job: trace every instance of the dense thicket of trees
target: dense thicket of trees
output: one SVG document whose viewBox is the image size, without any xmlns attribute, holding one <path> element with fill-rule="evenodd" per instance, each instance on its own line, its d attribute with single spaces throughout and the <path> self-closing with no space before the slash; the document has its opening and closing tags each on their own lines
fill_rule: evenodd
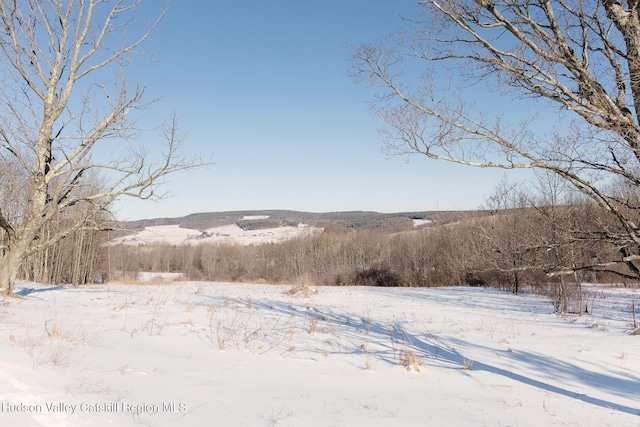
<svg viewBox="0 0 640 427">
<path fill-rule="evenodd" d="M 101 273 L 98 269 L 101 254 L 100 247 L 105 241 L 105 235 L 95 229 L 87 228 L 73 231 L 67 238 L 27 257 L 23 263 L 19 275 L 23 279 L 40 283 L 61 284 L 79 284 L 92 283 L 101 279 Z M 67 225 L 63 224 L 49 224 L 43 230 L 42 235 L 45 240 L 50 235 L 49 228 L 56 226 L 63 227 Z"/>
<path fill-rule="evenodd" d="M 590 201 L 562 198 L 563 204 L 551 204 L 548 199 L 523 191 L 524 186 L 502 183 L 488 199 L 490 209 L 486 215 L 444 225 L 434 225 L 408 232 L 392 233 L 334 227 L 319 235 L 291 240 L 283 243 L 254 246 L 241 246 L 208 244 L 189 246 L 156 245 L 139 247 L 122 245 L 105 247 L 102 267 L 115 279 L 122 277 L 123 272 L 132 276 L 138 271 L 183 272 L 188 279 L 198 280 L 331 285 L 404 286 L 414 287 L 463 285 L 496 287 L 518 293 L 525 289 L 552 296 L 557 311 L 582 311 L 585 307 L 581 300 L 581 282 L 620 281 L 620 276 L 607 272 L 574 271 L 570 274 L 555 274 L 559 266 L 585 264 L 609 257 L 617 249 L 605 241 L 578 240 L 573 237 L 577 227 L 583 232 L 600 229 L 609 218 Z"/>
<path fill-rule="evenodd" d="M 93 212 L 84 204 L 78 203 L 53 216 L 44 224 L 32 243 L 42 249 L 25 255 L 16 273 L 20 278 L 42 283 L 61 284 L 68 283 L 79 284 L 93 281 L 100 254 L 100 248 L 107 240 L 109 234 L 99 231 L 108 228 L 111 218 L 104 212 Z M 24 213 L 29 200 L 29 179 L 15 159 L 7 158 L 0 162 L 0 210 L 6 218 L 19 219 Z M 97 175 L 87 172 L 84 186 L 73 189 L 74 197 L 89 196 L 102 185 Z M 9 233 L 0 228 L 0 261 L 4 263 L 8 247 L 12 244 Z"/>
</svg>

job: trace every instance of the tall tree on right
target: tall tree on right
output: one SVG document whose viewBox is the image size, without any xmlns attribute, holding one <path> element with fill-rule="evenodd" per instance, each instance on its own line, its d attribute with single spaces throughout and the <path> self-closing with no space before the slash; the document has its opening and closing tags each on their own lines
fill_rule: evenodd
<svg viewBox="0 0 640 427">
<path fill-rule="evenodd" d="M 640 1 L 584 0 L 550 1 L 546 0 L 425 0 L 417 3 L 415 16 L 408 19 L 412 29 L 378 43 L 361 45 L 353 49 L 353 72 L 357 80 L 378 89 L 372 105 L 382 122 L 387 152 L 398 155 L 423 154 L 430 158 L 471 166 L 510 169 L 544 169 L 564 179 L 598 206 L 610 218 L 598 229 L 575 230 L 572 239 L 606 241 L 616 249 L 614 256 L 576 265 L 559 266 L 548 274 L 569 274 L 581 270 L 607 271 L 631 278 L 640 278 L 640 200 L 637 196 L 640 182 Z M 543 109 L 554 108 L 565 116 L 561 127 L 546 129 L 536 126 L 534 115 L 517 123 L 505 123 L 499 118 L 491 119 L 474 107 L 472 93 L 484 94 L 477 90 L 464 90 L 484 83 L 485 90 L 518 100 L 525 99 L 530 107 Z M 442 66 L 458 77 L 448 84 L 436 76 Z M 422 75 L 416 79 L 415 69 Z M 456 83 L 462 92 L 456 93 Z"/>
</svg>

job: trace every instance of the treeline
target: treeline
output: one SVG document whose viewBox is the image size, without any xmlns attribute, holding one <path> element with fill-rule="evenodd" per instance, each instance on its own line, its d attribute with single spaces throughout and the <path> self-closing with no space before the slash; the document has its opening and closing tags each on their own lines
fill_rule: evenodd
<svg viewBox="0 0 640 427">
<path fill-rule="evenodd" d="M 41 213 L 52 217 L 42 227 L 21 260 L 18 275 L 20 279 L 49 284 L 78 284 L 92 282 L 102 264 L 99 259 L 103 253 L 102 246 L 110 236 L 103 231 L 111 221 L 109 216 L 105 211 L 93 215 L 87 203 L 76 203 L 66 209 L 64 213 L 59 212 L 54 215 Z M 5 256 L 19 240 L 15 235 L 12 240 L 9 233 L 17 233 L 9 224 L 19 225 L 27 215 L 29 201 L 32 196 L 28 177 L 24 172 L 15 158 L 1 158 L 0 165 L 0 217 L 5 222 L 0 225 L 0 260 L 7 262 Z M 96 194 L 103 185 L 97 176 L 91 173 L 85 173 L 83 184 L 74 188 L 66 196 L 81 199 Z"/>
<path fill-rule="evenodd" d="M 207 245 L 182 246 L 162 245 L 138 247 L 121 245 L 109 247 L 107 259 L 112 272 L 135 272 L 140 271 L 181 272 L 191 280 L 330 285 L 402 286 L 416 287 L 465 285 L 498 287 L 516 293 L 525 288 L 554 297 L 557 311 L 583 310 L 579 285 L 584 282 L 621 280 L 607 272 L 574 271 L 570 275 L 558 270 L 566 267 L 590 263 L 594 257 L 612 256 L 612 249 L 606 245 L 576 240 L 572 243 L 560 234 L 601 220 L 595 207 L 585 204 L 559 207 L 554 210 L 546 208 L 525 208 L 496 212 L 486 217 L 443 226 L 429 227 L 410 232 L 392 234 L 365 230 L 355 231 L 334 228 L 316 236 L 299 238 L 282 243 L 257 246 Z M 555 221 L 556 227 L 547 227 L 550 220 Z"/>
<path fill-rule="evenodd" d="M 340 224 L 324 223 L 325 231 L 319 235 L 294 239 L 283 243 L 252 246 L 205 244 L 174 246 L 167 244 L 145 246 L 105 245 L 110 236 L 102 230 L 109 228 L 104 218 L 86 222 L 85 227 L 69 232 L 66 238 L 52 244 L 44 244 L 59 231 L 45 228 L 38 238 L 44 249 L 31 255 L 23 264 L 21 278 L 55 284 L 76 284 L 114 280 L 142 271 L 183 273 L 188 279 L 197 280 L 265 283 L 426 287 L 463 285 L 497 287 L 518 293 L 525 289 L 551 296 L 558 311 L 584 311 L 581 284 L 585 282 L 632 282 L 637 280 L 638 269 L 632 260 L 637 259 L 632 249 L 614 240 L 602 238 L 604 229 L 611 236 L 620 226 L 597 205 L 558 188 L 549 180 L 541 191 L 533 192 L 530 187 L 502 182 L 487 199 L 487 207 L 479 215 L 462 215 L 456 220 L 409 231 L 392 232 L 369 229 L 352 230 Z M 61 218 L 47 227 L 66 228 L 65 220 Z M 627 209 L 634 209 L 627 192 Z"/>
<path fill-rule="evenodd" d="M 209 245 L 180 246 L 162 245 L 137 247 L 121 245 L 107 247 L 101 269 L 113 273 L 142 271 L 181 272 L 188 278 L 194 280 L 335 285 L 402 286 L 414 287 L 463 285 L 499 287 L 518 294 L 523 288 L 551 296 L 558 311 L 584 311 L 581 282 L 621 282 L 633 280 L 633 272 L 620 269 L 620 259 L 626 252 L 614 242 L 598 238 L 601 229 L 611 230 L 618 226 L 593 203 L 579 198 L 532 198 L 530 190 L 503 182 L 487 200 L 487 214 L 479 217 L 469 217 L 453 223 L 428 227 L 408 232 L 391 233 L 372 230 L 351 230 L 337 226 L 328 226 L 321 235 L 295 239 L 282 243 L 257 246 Z"/>
<path fill-rule="evenodd" d="M 191 246 L 162 244 L 138 247 L 125 245 L 109 246 L 101 268 L 116 272 L 154 271 L 159 272 L 183 272 L 189 279 L 200 280 L 280 283 L 295 283 L 301 280 L 320 285 L 366 285 L 423 287 L 428 286 L 483 285 L 507 288 L 517 293 L 523 285 L 543 284 L 560 280 L 564 275 L 550 277 L 546 274 L 564 261 L 574 260 L 578 257 L 588 258 L 593 255 L 593 247 L 555 247 L 551 250 L 540 244 L 539 240 L 548 240 L 539 233 L 528 233 L 523 230 L 534 211 L 514 212 L 465 222 L 393 234 L 366 230 L 352 231 L 333 229 L 316 236 L 298 238 L 281 243 L 252 246 L 242 246 L 223 244 L 204 244 Z M 580 273 L 581 280 L 589 281 L 598 280 L 597 274 Z"/>
<path fill-rule="evenodd" d="M 91 283 L 99 280 L 103 265 L 100 258 L 103 254 L 102 246 L 106 241 L 106 233 L 91 228 L 87 228 L 69 232 L 66 238 L 58 242 L 45 246 L 42 250 L 28 256 L 22 264 L 20 277 L 25 280 L 41 283 L 56 284 L 80 284 Z M 50 229 L 61 226 L 52 222 L 43 228 L 42 239 L 49 239 L 54 232 Z"/>
</svg>

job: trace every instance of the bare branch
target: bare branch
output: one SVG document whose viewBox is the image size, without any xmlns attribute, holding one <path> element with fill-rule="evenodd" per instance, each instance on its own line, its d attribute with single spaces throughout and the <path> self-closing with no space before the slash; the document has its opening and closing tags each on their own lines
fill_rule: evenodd
<svg viewBox="0 0 640 427">
<path fill-rule="evenodd" d="M 634 254 L 640 252 L 640 229 L 637 209 L 612 189 L 613 182 L 639 188 L 640 182 L 640 11 L 615 1 L 589 2 L 582 0 L 543 0 L 523 2 L 479 0 L 428 0 L 419 2 L 419 13 L 407 20 L 413 27 L 410 33 L 401 33 L 382 44 L 361 46 L 353 49 L 353 74 L 357 81 L 376 88 L 374 110 L 385 126 L 380 130 L 388 153 L 394 155 L 422 154 L 430 158 L 471 166 L 510 169 L 542 169 L 557 175 L 598 205 L 617 225 L 608 225 L 598 238 L 617 246 L 632 245 Z M 541 108 L 552 107 L 568 113 L 572 118 L 561 130 L 539 130 L 534 117 L 517 123 L 507 123 L 499 117 L 490 119 L 475 107 L 463 87 L 458 91 L 452 81 L 444 82 L 441 76 L 444 69 L 457 82 L 467 82 L 477 90 L 479 82 L 485 83 L 487 91 L 518 99 L 542 100 Z M 594 262 L 591 269 L 608 267 L 610 263 L 629 263 L 623 259 Z M 415 76 L 415 69 L 424 70 L 420 78 Z"/>
<path fill-rule="evenodd" d="M 135 142 L 135 138 L 142 130 L 136 126 L 135 113 L 146 109 L 153 101 L 145 100 L 144 86 L 128 84 L 126 67 L 132 55 L 145 55 L 138 51 L 164 16 L 166 9 L 144 28 L 133 18 L 142 5 L 142 0 L 53 0 L 49 2 L 34 0 L 0 2 L 0 58 L 4 85 L 0 89 L 0 148 L 12 158 L 11 166 L 15 182 L 0 191 L 0 228 L 10 239 L 0 252 L 0 290 L 9 292 L 22 262 L 27 258 L 89 227 L 95 228 L 111 203 L 123 196 L 150 198 L 161 196 L 157 189 L 163 178 L 172 173 L 206 165 L 207 161 L 184 157 L 181 153 L 182 140 L 175 117 L 164 131 L 161 141 L 165 148 L 157 160 L 152 160 L 149 152 Z M 95 147 L 114 142 L 114 159 L 99 155 Z M 84 85 L 86 92 L 79 92 L 81 80 L 88 80 L 90 75 L 95 84 Z M 112 66 L 121 72 L 115 81 L 109 70 Z M 1 175 L 7 183 L 12 174 Z"/>
</svg>

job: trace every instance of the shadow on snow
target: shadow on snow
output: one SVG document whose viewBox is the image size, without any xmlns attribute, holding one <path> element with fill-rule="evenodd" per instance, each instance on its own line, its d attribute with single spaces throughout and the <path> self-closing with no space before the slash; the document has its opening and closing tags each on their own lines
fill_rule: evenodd
<svg viewBox="0 0 640 427">
<path fill-rule="evenodd" d="M 397 364 L 398 345 L 410 348 L 420 353 L 420 357 L 446 363 L 453 369 L 466 369 L 471 365 L 474 372 L 482 371 L 501 376 L 543 390 L 582 401 L 586 403 L 634 415 L 640 416 L 640 409 L 581 393 L 509 370 L 463 356 L 454 346 L 445 343 L 433 334 L 412 334 L 406 331 L 400 322 L 385 324 L 357 315 L 309 306 L 304 308 L 278 301 L 259 301 L 251 298 L 251 305 L 261 309 L 286 316 L 293 316 L 319 322 L 340 328 L 339 335 L 349 340 L 351 345 L 334 354 L 366 354 L 366 343 L 374 343 L 382 349 L 375 352 L 376 357 L 391 364 Z M 636 394 L 638 385 L 637 381 L 610 376 L 596 371 L 590 371 L 570 363 L 532 352 L 512 350 L 498 350 L 504 356 L 518 363 L 526 364 L 550 377 L 557 378 L 570 378 L 581 381 L 588 379 L 590 384 L 622 396 L 632 396 Z M 218 304 L 228 304 L 247 305 L 245 300 L 215 296 L 199 295 Z M 482 348 L 457 339 L 457 345 L 467 348 L 473 347 Z M 306 348 L 307 351 L 322 353 L 322 348 Z"/>
<path fill-rule="evenodd" d="M 375 354 L 377 358 L 391 364 L 397 364 L 398 345 L 410 348 L 419 353 L 420 357 L 447 364 L 453 369 L 463 370 L 471 365 L 474 371 L 484 371 L 507 378 L 539 389 L 580 400 L 586 403 L 634 415 L 640 415 L 640 409 L 616 403 L 581 393 L 499 367 L 463 356 L 454 346 L 447 344 L 433 334 L 413 334 L 406 331 L 401 322 L 390 323 L 386 324 L 367 317 L 343 312 L 335 312 L 329 308 L 310 307 L 312 305 L 298 306 L 280 301 L 265 301 L 252 298 L 251 305 L 271 313 L 320 323 L 330 328 L 339 328 L 338 336 L 347 339 L 347 345 L 340 344 L 338 354 L 367 354 L 367 344 L 376 346 Z M 595 371 L 590 371 L 570 363 L 532 352 L 513 350 L 509 351 L 490 349 L 518 363 L 528 365 L 549 377 L 571 379 L 582 381 L 588 379 L 591 384 L 620 396 L 637 394 L 638 382 L 611 376 Z M 247 306 L 247 300 L 201 294 L 197 294 L 202 302 L 196 305 L 215 305 L 221 307 L 231 305 Z M 25 297 L 34 293 L 63 290 L 63 286 L 39 287 L 23 287 L 17 294 Z M 466 348 L 475 347 L 482 350 L 482 347 L 457 339 L 455 345 Z M 321 354 L 325 349 L 306 347 L 306 351 Z"/>
</svg>

